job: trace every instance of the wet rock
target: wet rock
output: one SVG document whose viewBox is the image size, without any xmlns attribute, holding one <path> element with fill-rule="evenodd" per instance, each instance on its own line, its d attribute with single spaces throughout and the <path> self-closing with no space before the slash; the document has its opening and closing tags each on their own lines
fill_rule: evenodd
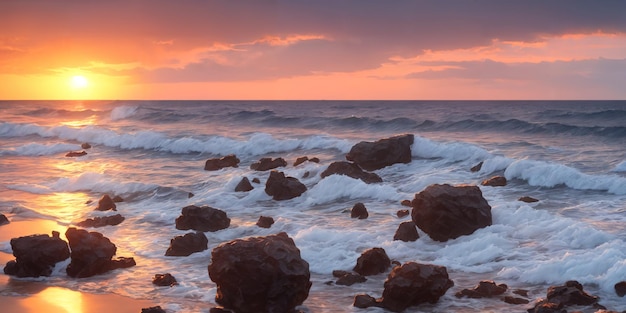
<svg viewBox="0 0 626 313">
<path fill-rule="evenodd" d="M 505 186 L 507 185 L 507 181 L 505 177 L 501 176 L 495 176 L 488 179 L 482 181 L 481 185 L 486 186 Z"/>
<path fill-rule="evenodd" d="M 626 294 L 626 281 L 622 281 L 620 282 L 615 284 L 614 287 L 615 290 L 617 295 L 620 297 L 624 297 Z"/>
<path fill-rule="evenodd" d="M 476 165 L 472 167 L 471 167 L 470 171 L 473 172 L 477 172 L 481 170 L 483 163 L 482 161 Z"/>
<path fill-rule="evenodd" d="M 590 295 L 584 291 L 582 285 L 576 281 L 567 281 L 563 286 L 552 286 L 548 288 L 546 299 L 539 302 L 532 308 L 527 311 L 531 313 L 548 312 L 566 312 L 564 307 L 577 305 L 586 306 L 597 305 L 598 297 Z"/>
<path fill-rule="evenodd" d="M 225 308 L 240 313 L 276 312 L 290 312 L 305 301 L 308 296 L 311 285 L 309 268 L 309 264 L 301 258 L 300 251 L 286 233 L 282 232 L 276 235 L 238 239 L 222 244 L 213 249 L 211 263 L 208 267 L 209 278 L 217 284 L 217 289 L 215 301 Z"/>
<path fill-rule="evenodd" d="M 331 175 L 343 175 L 348 176 L 355 179 L 359 179 L 369 184 L 374 183 L 379 183 L 383 180 L 376 174 L 363 171 L 357 164 L 343 161 L 331 163 L 328 168 L 321 173 L 321 177 L 324 178 Z"/>
<path fill-rule="evenodd" d="M 463 297 L 474 298 L 487 298 L 495 296 L 500 295 L 507 291 L 508 287 L 504 284 L 496 285 L 495 281 L 482 281 L 472 289 L 464 289 L 461 291 L 456 293 L 455 296 L 459 298 Z"/>
<path fill-rule="evenodd" d="M 302 176 L 302 178 L 308 178 L 310 176 L 310 172 L 308 171 L 306 171 Z"/>
<path fill-rule="evenodd" d="M 411 201 L 412 200 L 408 200 L 406 199 L 401 201 L 401 205 L 404 206 L 410 207 L 412 206 Z"/>
<path fill-rule="evenodd" d="M 181 214 L 175 221 L 177 230 L 187 230 L 192 229 L 198 231 L 206 232 L 208 231 L 213 232 L 227 228 L 230 226 L 230 219 L 224 211 L 207 206 L 197 207 L 199 206 L 192 205 L 182 208 Z"/>
<path fill-rule="evenodd" d="M 124 202 L 124 200 L 121 196 L 117 195 L 118 196 L 113 197 L 112 201 L 116 203 Z"/>
<path fill-rule="evenodd" d="M 308 160 L 310 162 L 316 163 L 320 163 L 320 159 L 316 157 L 313 157 Z"/>
<path fill-rule="evenodd" d="M 234 154 L 230 154 L 221 158 L 217 158 L 209 159 L 205 162 L 205 165 L 204 170 L 209 171 L 214 171 L 222 169 L 228 167 L 232 167 L 237 168 L 240 161 Z"/>
<path fill-rule="evenodd" d="M 165 273 L 167 274 L 155 274 L 155 275 L 152 281 L 153 284 L 159 286 L 170 286 L 178 285 L 178 283 L 174 276 L 173 276 L 169 273 Z"/>
<path fill-rule="evenodd" d="M 257 184 L 261 183 L 260 182 L 259 178 L 256 178 L 256 177 L 252 179 L 252 182 Z"/>
<path fill-rule="evenodd" d="M 98 201 L 98 205 L 95 210 L 100 211 L 105 211 L 110 210 L 117 211 L 115 202 L 114 202 L 108 194 L 106 194 L 102 196 L 102 198 Z"/>
<path fill-rule="evenodd" d="M 529 303 L 529 300 L 517 297 L 507 296 L 506 295 L 503 299 L 503 301 L 507 303 L 516 305 L 527 304 Z"/>
<path fill-rule="evenodd" d="M 90 149 L 92 146 L 88 143 L 82 143 L 81 146 L 82 149 Z"/>
<path fill-rule="evenodd" d="M 154 306 L 156 307 L 142 308 L 142 309 L 141 313 L 166 313 L 166 311 L 159 306 Z"/>
<path fill-rule="evenodd" d="M 426 189 L 416 195 L 412 202 L 413 207 L 412 214 L 412 219 L 419 228 L 426 233 L 434 240 L 443 242 L 464 235 L 468 235 L 480 228 L 486 227 L 492 224 L 491 208 L 485 199 L 483 198 L 481 190 L 476 186 L 455 186 L 435 184 L 427 187 Z"/>
<path fill-rule="evenodd" d="M 287 166 L 287 162 L 282 158 L 278 158 L 274 159 L 270 158 L 262 158 L 257 162 L 253 163 L 250 165 L 250 169 L 258 171 L 265 171 L 273 169 L 280 167 L 284 167 Z"/>
<path fill-rule="evenodd" d="M 116 254 L 116 246 L 107 238 L 100 233 L 96 232 L 88 232 L 84 230 L 71 227 L 66 231 L 65 235 L 69 242 L 71 254 L 71 262 L 66 269 L 67 274 L 71 277 L 83 278 L 105 273 L 114 269 L 130 267 L 135 265 L 134 258 L 119 258 L 113 261 L 112 257 Z"/>
<path fill-rule="evenodd" d="M 70 151 L 64 156 L 67 157 L 80 157 L 88 154 L 87 153 L 86 151 Z"/>
<path fill-rule="evenodd" d="M 274 224 L 274 220 L 272 217 L 260 216 L 256 224 L 258 227 L 265 228 L 269 228 Z"/>
<path fill-rule="evenodd" d="M 369 171 L 377 170 L 397 163 L 410 163 L 412 158 L 411 153 L 411 146 L 414 141 L 414 135 L 410 134 L 406 134 L 379 140 L 375 142 L 368 142 L 364 141 L 354 145 L 346 156 L 347 161 L 352 161 L 362 168 Z"/>
<path fill-rule="evenodd" d="M 522 296 L 527 298 L 528 296 L 528 290 L 520 289 L 515 289 L 517 290 L 513 290 L 512 293 L 518 295 Z"/>
<path fill-rule="evenodd" d="M 362 283 L 368 280 L 365 276 L 348 272 L 348 273 L 345 274 L 339 277 L 335 284 L 339 285 L 350 286 L 356 283 Z"/>
<path fill-rule="evenodd" d="M 298 157 L 294 163 L 293 164 L 294 167 L 299 165 L 309 160 L 307 156 L 302 156 L 304 157 Z"/>
<path fill-rule="evenodd" d="M 393 241 L 394 240 L 400 240 L 406 242 L 410 242 L 415 241 L 420 238 L 415 225 L 413 221 L 408 221 L 400 224 L 394 235 Z"/>
<path fill-rule="evenodd" d="M 364 204 L 360 202 L 359 202 L 355 204 L 351 210 L 351 218 L 366 219 L 367 219 L 369 215 L 367 210 Z"/>
<path fill-rule="evenodd" d="M 547 302 L 541 302 L 536 304 L 533 308 L 527 310 L 527 312 L 532 313 L 567 313 L 567 310 L 564 309 L 562 304 Z"/>
<path fill-rule="evenodd" d="M 398 218 L 402 218 L 409 215 L 410 214 L 409 210 L 398 210 L 396 213 L 396 214 Z"/>
<path fill-rule="evenodd" d="M 276 171 L 272 171 L 266 183 L 265 191 L 268 195 L 272 196 L 274 200 L 286 200 L 298 197 L 307 190 L 306 186 L 300 182 L 297 178 L 285 176 L 283 172 Z"/>
<path fill-rule="evenodd" d="M 3 214 L 0 214 L 0 226 L 5 225 L 10 223 L 10 222 L 7 217 Z"/>
<path fill-rule="evenodd" d="M 238 184 L 235 189 L 236 192 L 245 192 L 253 190 L 254 188 L 251 184 L 247 177 L 243 177 L 241 181 Z"/>
<path fill-rule="evenodd" d="M 374 298 L 366 294 L 360 294 L 355 296 L 353 304 L 354 307 L 360 308 L 379 307 L 383 307 L 381 303 Z"/>
<path fill-rule="evenodd" d="M 86 228 L 89 227 L 95 228 L 107 226 L 114 226 L 121 223 L 126 219 L 120 214 L 116 214 L 116 215 L 101 217 L 89 218 L 83 221 L 77 223 L 77 226 Z"/>
<path fill-rule="evenodd" d="M 191 192 L 188 193 L 188 198 L 191 198 L 195 196 L 196 195 Z"/>
<path fill-rule="evenodd" d="M 384 284 L 384 289 L 382 297 L 382 304 L 385 308 L 395 312 L 400 312 L 409 307 L 418 305 L 424 303 L 429 303 L 434 304 L 445 294 L 448 289 L 454 285 L 453 281 L 449 279 L 446 267 L 441 266 L 409 262 L 394 268 L 387 278 Z"/>
<path fill-rule="evenodd" d="M 165 256 L 188 256 L 196 252 L 200 252 L 208 249 L 208 240 L 204 233 L 200 232 L 196 232 L 194 233 L 188 233 L 182 236 L 177 236 L 171 239 L 170 245 L 166 251 Z"/>
<path fill-rule="evenodd" d="M 233 313 L 232 311 L 222 308 L 218 307 L 214 307 L 209 310 L 209 313 Z"/>
<path fill-rule="evenodd" d="M 384 249 L 376 247 L 365 251 L 361 255 L 357 260 L 357 262 L 353 270 L 361 275 L 366 276 L 374 275 L 378 274 L 383 273 L 391 266 L 391 262 Z"/>
<path fill-rule="evenodd" d="M 518 201 L 526 202 L 527 203 L 531 203 L 538 202 L 539 200 L 532 197 L 527 196 L 523 196 L 518 199 Z"/>
<path fill-rule="evenodd" d="M 20 277 L 29 277 L 50 276 L 56 263 L 65 260 L 70 257 L 70 253 L 67 242 L 59 238 L 59 232 L 53 232 L 51 237 L 47 235 L 34 235 L 14 238 L 9 241 L 14 255 L 16 259 L 7 263 L 4 269 L 4 274 Z"/>
</svg>

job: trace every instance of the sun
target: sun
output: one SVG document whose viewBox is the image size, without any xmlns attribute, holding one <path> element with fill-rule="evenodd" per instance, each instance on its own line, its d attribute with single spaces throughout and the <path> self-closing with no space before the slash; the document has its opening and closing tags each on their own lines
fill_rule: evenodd
<svg viewBox="0 0 626 313">
<path fill-rule="evenodd" d="M 81 75 L 75 75 L 77 76 L 73 76 L 70 81 L 70 86 L 74 89 L 81 89 L 86 88 L 89 84 L 88 79 Z"/>
</svg>

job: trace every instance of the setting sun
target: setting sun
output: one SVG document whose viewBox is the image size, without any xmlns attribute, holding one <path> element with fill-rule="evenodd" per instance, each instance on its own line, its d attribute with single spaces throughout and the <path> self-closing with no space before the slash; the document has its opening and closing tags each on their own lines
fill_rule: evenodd
<svg viewBox="0 0 626 313">
<path fill-rule="evenodd" d="M 80 89 L 85 88 L 87 87 L 89 83 L 87 79 L 83 76 L 79 75 L 76 75 L 71 78 L 70 84 L 72 88 L 76 89 Z"/>
</svg>

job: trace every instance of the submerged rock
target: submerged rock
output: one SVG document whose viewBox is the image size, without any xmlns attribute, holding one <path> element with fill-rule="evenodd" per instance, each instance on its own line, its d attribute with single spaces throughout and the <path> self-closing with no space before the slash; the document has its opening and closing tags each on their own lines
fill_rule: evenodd
<svg viewBox="0 0 626 313">
<path fill-rule="evenodd" d="M 153 284 L 159 286 L 173 286 L 178 285 L 178 283 L 174 276 L 173 276 L 169 273 L 165 273 L 167 274 L 155 274 L 155 275 L 152 281 Z"/>
<path fill-rule="evenodd" d="M 479 284 L 472 289 L 465 289 L 455 294 L 456 297 L 481 298 L 487 298 L 495 296 L 500 295 L 506 292 L 508 288 L 505 284 L 496 285 L 495 281 L 480 281 Z"/>
<path fill-rule="evenodd" d="M 254 188 L 247 177 L 243 177 L 242 179 L 235 188 L 235 192 L 245 192 L 253 190 Z"/>
<path fill-rule="evenodd" d="M 197 207 L 199 206 L 192 205 L 182 208 L 181 214 L 175 221 L 177 230 L 187 230 L 191 229 L 204 232 L 208 231 L 213 232 L 227 228 L 230 226 L 230 219 L 224 211 L 207 206 Z"/>
<path fill-rule="evenodd" d="M 363 141 L 353 146 L 346 156 L 347 161 L 352 161 L 364 169 L 369 171 L 376 170 L 398 163 L 410 163 L 412 158 L 411 151 L 411 146 L 414 141 L 414 135 L 410 134 L 406 134 L 379 140 L 375 142 L 369 142 Z"/>
<path fill-rule="evenodd" d="M 482 181 L 481 185 L 486 186 L 505 186 L 507 185 L 507 181 L 505 177 L 503 176 L 495 176 L 488 179 Z"/>
<path fill-rule="evenodd" d="M 409 210 L 403 209 L 402 210 L 398 210 L 396 213 L 396 215 L 398 218 L 402 218 L 409 215 L 410 214 Z"/>
<path fill-rule="evenodd" d="M 416 228 L 416 227 L 413 221 L 408 221 L 400 224 L 394 235 L 393 241 L 394 240 L 400 240 L 406 242 L 410 242 L 415 241 L 420 238 Z"/>
<path fill-rule="evenodd" d="M 389 267 L 391 266 L 391 262 L 384 249 L 376 247 L 377 248 L 372 248 L 363 252 L 357 260 L 357 262 L 353 270 L 361 275 L 366 276 L 374 275 L 386 272 Z"/>
<path fill-rule="evenodd" d="M 211 263 L 208 267 L 209 278 L 217 284 L 217 289 L 215 301 L 227 309 L 240 313 L 277 312 L 290 312 L 305 301 L 308 296 L 311 285 L 309 268 L 309 264 L 301 258 L 300 251 L 292 240 L 285 232 L 276 235 L 238 239 L 220 245 L 212 250 Z"/>
<path fill-rule="evenodd" d="M 0 226 L 5 225 L 10 223 L 10 222 L 7 217 L 3 214 L 0 214 Z"/>
<path fill-rule="evenodd" d="M 87 153 L 86 151 L 70 151 L 64 156 L 67 157 L 80 157 L 88 154 Z"/>
<path fill-rule="evenodd" d="M 16 259 L 7 263 L 4 269 L 4 274 L 20 277 L 29 277 L 50 276 L 56 263 L 65 260 L 71 256 L 67 242 L 59 238 L 59 232 L 53 232 L 51 237 L 47 235 L 35 235 L 13 238 L 10 242 L 13 253 Z"/>
<path fill-rule="evenodd" d="M 285 176 L 283 172 L 276 171 L 272 171 L 266 183 L 265 191 L 268 195 L 272 196 L 274 200 L 286 200 L 298 197 L 307 190 L 307 187 L 298 180 L 297 178 Z"/>
<path fill-rule="evenodd" d="M 287 166 L 287 162 L 282 158 L 278 158 L 274 159 L 270 158 L 262 158 L 257 162 L 253 163 L 250 165 L 250 169 L 258 171 L 265 171 L 273 169 L 280 167 L 284 167 Z"/>
<path fill-rule="evenodd" d="M 98 201 L 98 205 L 95 210 L 100 211 L 105 211 L 110 210 L 117 211 L 115 202 L 112 199 L 108 194 L 106 194 L 102 196 L 102 198 Z"/>
<path fill-rule="evenodd" d="M 209 171 L 214 171 L 222 169 L 222 168 L 231 167 L 237 168 L 240 161 L 234 154 L 230 154 L 221 158 L 217 158 L 209 159 L 205 162 L 205 165 L 204 170 Z"/>
<path fill-rule="evenodd" d="M 208 240 L 205 234 L 201 232 L 196 232 L 194 233 L 188 233 L 182 236 L 177 236 L 170 240 L 170 245 L 165 253 L 165 256 L 188 256 L 196 252 L 200 252 L 208 249 Z"/>
<path fill-rule="evenodd" d="M 531 203 L 538 202 L 539 200 L 532 197 L 527 196 L 523 196 L 518 199 L 518 201 L 526 202 L 527 203 Z"/>
<path fill-rule="evenodd" d="M 120 214 L 116 214 L 116 215 L 101 217 L 89 218 L 83 221 L 77 223 L 77 226 L 82 227 L 95 227 L 93 228 L 108 226 L 114 226 L 121 223 L 126 219 Z"/>
<path fill-rule="evenodd" d="M 482 161 L 476 165 L 472 167 L 471 167 L 470 171 L 472 172 L 476 172 L 480 171 L 483 165 L 483 162 Z"/>
<path fill-rule="evenodd" d="M 260 216 L 256 224 L 258 227 L 265 228 L 269 228 L 274 224 L 274 220 L 272 217 Z"/>
<path fill-rule="evenodd" d="M 367 219 L 369 215 L 367 210 L 364 204 L 360 202 L 359 202 L 355 204 L 351 210 L 351 218 L 366 219 Z"/>
<path fill-rule="evenodd" d="M 412 212 L 412 219 L 419 228 L 430 236 L 434 240 L 443 242 L 463 235 L 467 235 L 471 234 L 478 229 L 486 227 L 492 224 L 491 207 L 483 197 L 480 189 L 476 186 L 455 186 L 434 184 L 429 186 L 421 192 L 416 194 L 412 202 L 413 207 Z"/>
<path fill-rule="evenodd" d="M 329 165 L 328 168 L 321 173 L 321 179 L 331 175 L 343 175 L 348 176 L 355 179 L 359 179 L 368 184 L 374 183 L 378 183 L 382 182 L 382 178 L 376 174 L 363 171 L 357 164 L 343 161 L 337 161 L 339 162 L 334 162 Z"/>
<path fill-rule="evenodd" d="M 96 232 L 88 232 L 85 230 L 69 227 L 65 234 L 69 242 L 71 253 L 71 262 L 67 267 L 66 272 L 71 277 L 83 278 L 105 273 L 114 269 L 131 267 L 135 265 L 134 258 L 119 258 L 113 261 L 112 257 L 116 254 L 116 246 L 107 238 L 100 233 Z"/>
</svg>

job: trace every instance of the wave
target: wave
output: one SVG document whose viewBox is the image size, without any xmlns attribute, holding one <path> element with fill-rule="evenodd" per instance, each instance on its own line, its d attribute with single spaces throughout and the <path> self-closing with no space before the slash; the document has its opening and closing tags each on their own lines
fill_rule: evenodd
<svg viewBox="0 0 626 313">
<path fill-rule="evenodd" d="M 111 111 L 110 116 L 110 120 L 115 121 L 129 118 L 136 114 L 138 110 L 138 106 L 118 106 L 120 107 L 116 107 Z"/>
<path fill-rule="evenodd" d="M 623 161 L 617 165 L 614 169 L 611 170 L 614 172 L 626 172 L 626 161 Z"/>
<path fill-rule="evenodd" d="M 4 149 L 0 149 L 0 155 L 13 155 L 32 156 L 36 156 L 53 155 L 61 153 L 66 153 L 70 151 L 78 150 L 82 147 L 77 144 L 60 143 L 50 144 L 45 144 L 32 143 L 12 148 Z"/>
<path fill-rule="evenodd" d="M 66 177 L 60 178 L 50 184 L 42 185 L 25 185 L 19 184 L 7 186 L 11 189 L 23 191 L 36 194 L 49 194 L 57 192 L 65 192 L 88 191 L 100 193 L 107 193 L 115 195 L 140 193 L 157 190 L 160 186 L 155 184 L 150 184 L 128 181 L 122 181 L 114 179 L 104 174 L 91 172 L 87 172 L 75 177 Z"/>
</svg>

